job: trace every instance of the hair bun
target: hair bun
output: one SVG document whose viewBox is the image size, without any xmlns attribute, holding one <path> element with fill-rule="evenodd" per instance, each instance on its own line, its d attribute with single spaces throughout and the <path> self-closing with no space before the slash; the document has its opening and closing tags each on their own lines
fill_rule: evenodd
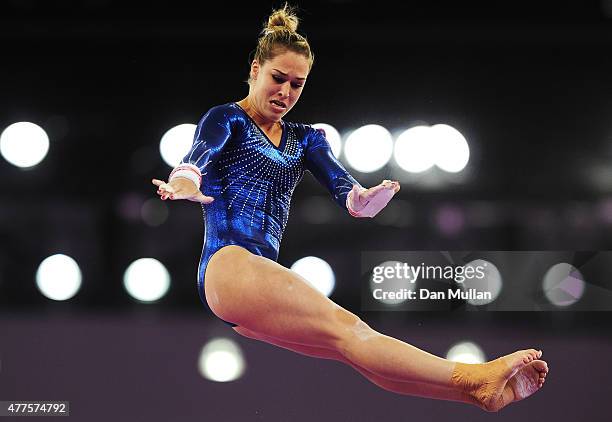
<svg viewBox="0 0 612 422">
<path fill-rule="evenodd" d="M 297 30 L 299 22 L 298 18 L 295 14 L 292 7 L 287 4 L 286 3 L 282 9 L 274 10 L 268 19 L 268 23 L 266 28 L 266 32 L 271 31 L 279 30 L 288 29 L 293 32 Z"/>
<path fill-rule="evenodd" d="M 269 16 L 266 23 L 264 22 L 262 31 L 258 39 L 257 46 L 251 64 L 256 61 L 262 66 L 266 61 L 274 59 L 278 55 L 289 51 L 303 56 L 307 59 L 310 71 L 314 60 L 314 56 L 305 37 L 297 32 L 299 20 L 293 7 L 286 3 L 281 9 L 273 10 Z M 251 76 L 249 76 L 249 85 L 252 81 Z"/>
</svg>

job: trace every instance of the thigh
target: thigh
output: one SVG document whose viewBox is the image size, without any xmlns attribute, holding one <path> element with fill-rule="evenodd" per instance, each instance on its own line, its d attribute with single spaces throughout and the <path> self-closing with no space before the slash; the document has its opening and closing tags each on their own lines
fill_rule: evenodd
<svg viewBox="0 0 612 422">
<path fill-rule="evenodd" d="M 237 246 L 228 246 L 213 255 L 208 265 L 205 284 L 206 296 L 210 306 L 217 316 L 252 331 L 284 341 L 336 350 L 341 341 L 356 330 L 368 328 L 358 317 L 339 306 L 317 290 L 307 281 L 296 273 L 269 259 L 255 255 Z"/>
</svg>

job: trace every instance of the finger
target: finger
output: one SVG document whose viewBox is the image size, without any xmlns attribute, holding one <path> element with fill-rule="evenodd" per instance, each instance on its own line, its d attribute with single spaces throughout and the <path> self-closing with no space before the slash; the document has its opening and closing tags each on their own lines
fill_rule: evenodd
<svg viewBox="0 0 612 422">
<path fill-rule="evenodd" d="M 394 189 L 395 193 L 399 192 L 401 188 L 400 183 L 397 181 L 395 181 L 394 184 Z"/>
<path fill-rule="evenodd" d="M 176 189 L 171 185 L 167 183 L 165 183 L 159 186 L 160 190 L 164 191 L 168 193 L 176 193 Z"/>
<path fill-rule="evenodd" d="M 385 185 L 381 183 L 381 184 L 371 188 L 361 193 L 360 199 L 363 201 L 369 201 L 381 191 L 387 187 Z"/>
<path fill-rule="evenodd" d="M 352 189 L 349 196 L 349 202 L 350 208 L 354 210 L 354 211 L 358 211 L 362 207 L 359 199 L 360 189 L 359 185 L 355 184 Z"/>
<path fill-rule="evenodd" d="M 157 186 L 159 186 L 165 183 L 164 181 L 157 179 L 152 179 L 152 183 Z"/>
<path fill-rule="evenodd" d="M 165 190 L 166 189 L 160 188 L 159 188 L 157 192 L 158 195 L 160 195 L 160 198 L 164 200 L 166 200 L 170 194 L 170 193 Z"/>
<path fill-rule="evenodd" d="M 167 188 L 160 187 L 159 191 L 158 189 L 158 194 L 159 194 L 162 200 L 173 199 L 175 199 L 176 194 L 175 193 L 172 187 L 166 184 Z"/>
<path fill-rule="evenodd" d="M 214 198 L 209 196 L 203 195 L 200 191 L 198 191 L 195 196 L 186 199 L 188 199 L 195 202 L 199 202 L 203 204 L 208 204 L 213 202 Z"/>
</svg>

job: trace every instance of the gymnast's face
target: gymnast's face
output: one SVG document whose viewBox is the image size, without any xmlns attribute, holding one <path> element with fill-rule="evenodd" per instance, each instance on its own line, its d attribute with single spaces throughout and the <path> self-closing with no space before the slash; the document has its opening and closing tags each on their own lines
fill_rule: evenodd
<svg viewBox="0 0 612 422">
<path fill-rule="evenodd" d="M 263 65 L 254 60 L 251 67 L 251 88 L 250 92 L 251 102 L 260 116 L 269 121 L 278 121 L 295 105 L 301 94 L 309 72 L 309 66 L 308 59 L 304 56 L 291 51 L 286 51 L 263 63 Z"/>
</svg>

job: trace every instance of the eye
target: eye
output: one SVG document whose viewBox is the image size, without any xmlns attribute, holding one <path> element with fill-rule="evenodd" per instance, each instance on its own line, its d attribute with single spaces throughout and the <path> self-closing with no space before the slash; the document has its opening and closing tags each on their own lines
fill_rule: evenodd
<svg viewBox="0 0 612 422">
<path fill-rule="evenodd" d="M 277 83 L 283 83 L 287 80 L 284 78 L 276 75 L 272 75 L 273 80 Z M 292 88 L 297 89 L 303 87 L 303 84 L 292 82 L 291 84 Z"/>
</svg>

